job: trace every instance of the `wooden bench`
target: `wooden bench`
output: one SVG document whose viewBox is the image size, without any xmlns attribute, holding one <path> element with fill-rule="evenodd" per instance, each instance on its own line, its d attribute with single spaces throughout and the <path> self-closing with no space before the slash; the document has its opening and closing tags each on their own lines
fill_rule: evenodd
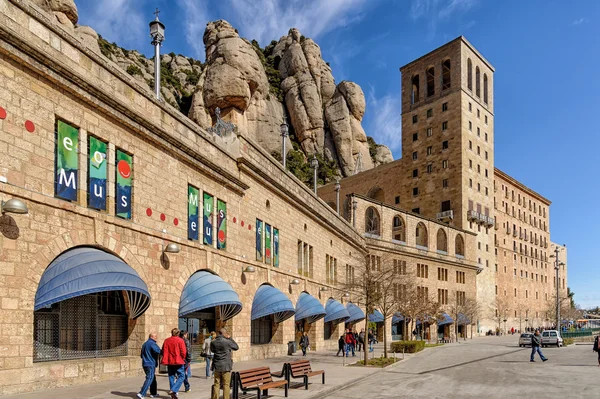
<svg viewBox="0 0 600 399">
<path fill-rule="evenodd" d="M 241 389 L 245 395 L 249 390 L 257 390 L 257 399 L 261 399 L 261 393 L 268 396 L 268 389 L 277 387 L 284 386 L 285 392 L 285 397 L 288 397 L 288 387 L 289 383 L 287 380 L 273 381 L 272 376 L 282 377 L 284 376 L 285 366 L 281 373 L 271 373 L 271 372 L 269 367 L 260 367 L 236 372 L 235 378 L 237 379 L 237 386 L 234 392 L 234 398 L 237 398 L 238 389 Z"/>
<path fill-rule="evenodd" d="M 289 382 L 291 378 L 303 378 L 306 391 L 308 388 L 308 378 L 313 376 L 322 375 L 322 383 L 325 384 L 325 370 L 319 370 L 313 371 L 310 364 L 310 360 L 299 360 L 292 362 L 288 363 L 288 370 L 287 377 Z"/>
</svg>

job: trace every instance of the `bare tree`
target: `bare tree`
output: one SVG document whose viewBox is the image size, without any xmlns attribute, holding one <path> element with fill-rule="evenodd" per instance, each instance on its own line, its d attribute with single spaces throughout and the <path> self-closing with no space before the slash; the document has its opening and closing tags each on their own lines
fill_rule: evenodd
<svg viewBox="0 0 600 399">
<path fill-rule="evenodd" d="M 464 324 L 466 329 L 467 324 L 471 324 L 472 321 L 476 319 L 479 314 L 480 310 L 479 304 L 475 298 L 461 298 L 455 294 L 455 300 L 450 305 L 446 307 L 448 313 L 454 320 L 454 330 L 455 336 L 458 342 L 458 331 L 461 320 Z M 469 319 L 469 323 L 466 324 L 466 319 Z M 465 332 L 465 339 L 466 337 L 466 330 Z M 472 330 L 471 332 L 471 339 L 472 337 Z"/>
<path fill-rule="evenodd" d="M 520 301 L 516 303 L 515 308 L 515 309 L 517 313 L 517 318 L 519 321 L 519 331 L 521 332 L 523 331 L 522 326 L 522 321 L 526 318 L 528 318 L 528 313 L 529 309 L 527 305 L 524 303 Z"/>
<path fill-rule="evenodd" d="M 492 305 L 493 309 L 492 308 L 493 314 L 493 319 L 498 325 L 498 330 L 501 330 L 501 322 L 506 319 L 509 306 L 508 307 L 508 302 L 505 297 L 500 296 L 496 296 L 496 297 Z"/>
<path fill-rule="evenodd" d="M 476 298 L 466 298 L 465 303 L 463 307 L 463 314 L 469 319 L 471 327 L 471 340 L 473 336 L 473 329 L 474 321 L 480 316 L 481 312 L 481 305 Z"/>
</svg>

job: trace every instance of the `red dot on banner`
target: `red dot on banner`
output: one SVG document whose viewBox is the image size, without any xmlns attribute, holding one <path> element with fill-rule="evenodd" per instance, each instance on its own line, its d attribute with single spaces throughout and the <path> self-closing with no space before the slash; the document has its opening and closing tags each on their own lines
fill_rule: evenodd
<svg viewBox="0 0 600 399">
<path fill-rule="evenodd" d="M 166 215 L 163 213 L 161 213 L 160 217 L 161 221 L 165 221 L 166 219 Z"/>
<path fill-rule="evenodd" d="M 241 222 L 241 226 L 244 227 L 244 223 L 245 224 L 243 220 Z"/>
<path fill-rule="evenodd" d="M 233 223 L 236 223 L 237 220 L 236 217 L 233 217 Z"/>
<path fill-rule="evenodd" d="M 179 226 L 178 225 L 179 222 L 177 218 L 174 218 L 173 222 L 175 226 Z"/>
<path fill-rule="evenodd" d="M 152 210 L 151 208 L 147 208 L 146 211 L 146 213 L 148 217 L 152 216 Z"/>
<path fill-rule="evenodd" d="M 7 115 L 6 110 L 4 108 L 0 107 L 0 119 L 5 119 Z"/>
<path fill-rule="evenodd" d="M 28 132 L 33 133 L 35 130 L 35 126 L 33 122 L 29 120 L 28 119 L 25 123 L 25 127 Z"/>
<path fill-rule="evenodd" d="M 248 226 L 249 231 L 250 230 L 252 229 L 252 228 L 250 224 Z"/>
<path fill-rule="evenodd" d="M 224 241 L 225 243 L 225 232 L 221 230 L 221 231 L 218 232 L 218 238 L 219 242 L 223 243 Z"/>
</svg>

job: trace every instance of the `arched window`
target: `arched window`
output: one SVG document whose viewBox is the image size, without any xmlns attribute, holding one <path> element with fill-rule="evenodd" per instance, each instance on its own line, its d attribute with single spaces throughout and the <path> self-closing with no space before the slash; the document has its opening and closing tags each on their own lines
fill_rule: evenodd
<svg viewBox="0 0 600 399">
<path fill-rule="evenodd" d="M 472 78 L 473 80 L 472 71 L 472 62 L 469 57 L 467 66 L 468 72 L 468 80 L 467 78 L 468 88 L 470 90 L 472 90 L 473 86 Z"/>
<path fill-rule="evenodd" d="M 393 217 L 393 221 L 392 238 L 395 240 L 404 242 L 406 241 L 405 232 L 405 225 L 403 220 L 401 216 L 397 215 Z"/>
<path fill-rule="evenodd" d="M 368 207 L 365 213 L 365 233 L 380 236 L 380 220 L 379 215 L 377 211 L 374 207 Z"/>
<path fill-rule="evenodd" d="M 483 81 L 484 89 L 484 103 L 487 104 L 488 102 L 488 81 L 487 74 L 484 73 Z"/>
<path fill-rule="evenodd" d="M 437 233 L 437 250 L 440 251 L 447 253 L 448 249 L 447 235 L 446 234 L 444 230 L 440 228 Z"/>
<path fill-rule="evenodd" d="M 463 235 L 458 234 L 456 237 L 455 242 L 455 255 L 464 257 L 465 253 L 465 249 L 464 240 L 462 236 Z"/>
<path fill-rule="evenodd" d="M 421 222 L 417 224 L 416 231 L 416 245 L 419 246 L 424 247 L 428 247 L 427 229 L 426 229 L 425 225 Z"/>
<path fill-rule="evenodd" d="M 420 87 L 419 76 L 418 74 L 412 77 L 411 105 L 412 104 L 419 102 L 420 96 Z"/>
<path fill-rule="evenodd" d="M 376 186 L 372 188 L 368 191 L 367 197 L 382 202 L 384 202 L 384 192 L 380 187 Z"/>
<path fill-rule="evenodd" d="M 262 344 L 269 344 L 273 337 L 273 315 L 269 315 L 252 320 L 251 321 L 251 345 Z"/>
<path fill-rule="evenodd" d="M 435 93 L 435 71 L 434 67 L 430 67 L 427 71 L 426 76 L 427 74 L 427 96 L 433 96 Z"/>
<path fill-rule="evenodd" d="M 476 72 L 475 77 L 476 83 L 475 81 L 476 87 L 476 94 L 479 98 L 480 96 L 480 88 L 481 84 L 480 79 L 480 71 L 479 67 L 476 67 Z"/>
<path fill-rule="evenodd" d="M 442 64 L 442 90 L 447 89 L 451 87 L 451 64 L 450 60 L 445 60 Z"/>
</svg>

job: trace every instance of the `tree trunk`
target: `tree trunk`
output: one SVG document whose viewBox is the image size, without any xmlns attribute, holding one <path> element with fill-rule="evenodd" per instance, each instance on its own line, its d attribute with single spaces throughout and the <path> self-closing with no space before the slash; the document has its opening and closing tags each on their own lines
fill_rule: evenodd
<svg viewBox="0 0 600 399">
<path fill-rule="evenodd" d="M 383 340 L 384 346 L 384 358 L 386 358 L 388 357 L 387 346 L 387 320 L 384 316 L 383 332 L 384 332 Z"/>
<path fill-rule="evenodd" d="M 363 358 L 364 364 L 362 365 L 366 366 L 368 363 L 368 331 L 369 331 L 368 327 L 369 323 L 368 318 L 368 307 L 369 306 L 365 305 L 365 312 L 366 316 L 365 321 L 365 335 L 363 341 Z"/>
</svg>

